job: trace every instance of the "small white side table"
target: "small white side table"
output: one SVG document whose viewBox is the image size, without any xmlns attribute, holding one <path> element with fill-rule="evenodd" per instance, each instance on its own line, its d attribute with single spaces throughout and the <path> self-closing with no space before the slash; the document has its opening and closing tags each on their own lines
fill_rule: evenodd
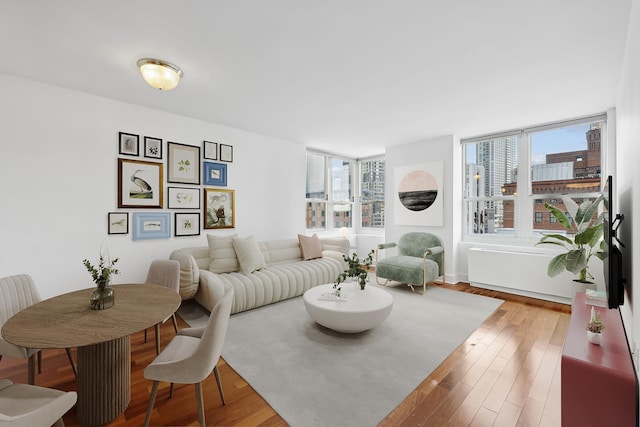
<svg viewBox="0 0 640 427">
<path fill-rule="evenodd" d="M 393 304 L 393 298 L 389 292 L 374 286 L 366 285 L 365 290 L 361 290 L 359 284 L 351 282 L 342 284 L 341 296 L 346 300 L 331 300 L 323 299 L 321 295 L 333 292 L 333 285 L 329 284 L 317 286 L 306 291 L 303 296 L 305 307 L 311 319 L 323 326 L 342 333 L 356 333 L 371 329 L 383 322 L 390 314 Z"/>
</svg>

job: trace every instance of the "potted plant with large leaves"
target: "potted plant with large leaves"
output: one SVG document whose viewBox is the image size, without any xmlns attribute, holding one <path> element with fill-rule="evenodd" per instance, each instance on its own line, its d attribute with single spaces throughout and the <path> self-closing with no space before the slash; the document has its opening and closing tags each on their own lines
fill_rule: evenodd
<svg viewBox="0 0 640 427">
<path fill-rule="evenodd" d="M 600 204 L 603 200 L 602 194 L 593 201 L 588 200 L 579 204 L 570 197 L 566 196 L 561 197 L 568 213 L 568 217 L 564 212 L 552 205 L 545 202 L 544 206 L 567 231 L 574 231 L 573 235 L 554 233 L 545 234 L 536 245 L 549 244 L 563 247 L 565 251 L 552 259 L 549 264 L 547 273 L 551 278 L 566 270 L 578 276 L 575 281 L 588 284 L 593 277 L 588 270 L 591 257 L 595 256 L 602 260 L 605 256 L 603 234 L 603 214 L 596 215 Z"/>
</svg>

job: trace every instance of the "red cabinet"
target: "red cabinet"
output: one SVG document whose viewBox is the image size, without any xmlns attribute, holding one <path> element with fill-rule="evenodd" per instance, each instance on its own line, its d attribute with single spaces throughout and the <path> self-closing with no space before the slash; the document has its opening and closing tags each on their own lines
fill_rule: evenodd
<svg viewBox="0 0 640 427">
<path fill-rule="evenodd" d="M 595 307 L 602 319 L 605 329 L 600 346 L 590 343 L 587 339 L 585 328 L 590 319 L 591 306 L 585 303 L 585 293 L 578 293 L 573 304 L 570 322 L 564 344 L 561 362 L 561 406 L 563 427 L 580 426 L 628 426 L 633 427 L 637 426 L 637 380 L 622 321 L 619 310 Z"/>
</svg>

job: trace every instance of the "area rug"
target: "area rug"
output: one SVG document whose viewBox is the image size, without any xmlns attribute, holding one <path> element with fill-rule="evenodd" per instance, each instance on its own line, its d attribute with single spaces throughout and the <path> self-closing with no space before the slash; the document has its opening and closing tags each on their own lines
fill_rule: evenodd
<svg viewBox="0 0 640 427">
<path fill-rule="evenodd" d="M 296 298 L 232 316 L 222 355 L 226 362 L 260 394 L 287 423 L 294 427 L 353 426 L 371 427 L 378 424 L 401 402 L 476 329 L 502 304 L 501 300 L 431 286 L 424 295 L 410 292 L 406 287 L 383 287 L 394 296 L 394 305 L 390 316 L 379 326 L 371 330 L 355 334 L 341 334 L 320 326 L 311 320 L 306 312 L 302 298 Z M 183 313 L 197 325 L 197 313 Z"/>
</svg>

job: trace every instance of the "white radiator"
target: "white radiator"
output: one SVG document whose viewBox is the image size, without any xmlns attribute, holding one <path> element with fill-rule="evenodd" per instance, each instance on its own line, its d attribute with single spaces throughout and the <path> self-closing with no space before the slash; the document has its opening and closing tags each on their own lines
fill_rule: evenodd
<svg viewBox="0 0 640 427">
<path fill-rule="evenodd" d="M 551 279 L 547 274 L 547 266 L 553 256 L 549 254 L 517 251 L 506 251 L 493 249 L 471 248 L 468 251 L 468 275 L 469 281 L 473 286 L 503 291 L 547 300 L 567 303 L 571 301 L 572 291 L 572 281 L 575 276 L 566 271 Z M 602 264 L 598 259 L 598 264 L 589 269 L 595 275 L 602 272 L 593 272 L 592 269 L 602 268 Z"/>
</svg>

